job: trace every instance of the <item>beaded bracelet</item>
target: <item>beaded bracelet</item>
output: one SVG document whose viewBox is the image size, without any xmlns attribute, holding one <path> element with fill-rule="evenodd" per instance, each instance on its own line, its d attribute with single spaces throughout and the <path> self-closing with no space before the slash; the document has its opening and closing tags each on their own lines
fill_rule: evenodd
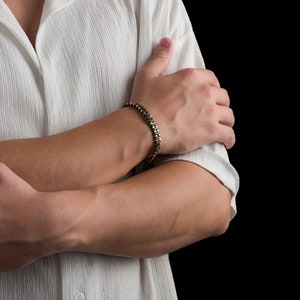
<svg viewBox="0 0 300 300">
<path fill-rule="evenodd" d="M 142 116 L 151 130 L 152 132 L 154 142 L 152 152 L 148 157 L 148 162 L 151 163 L 157 155 L 160 149 L 161 143 L 161 138 L 159 129 L 157 125 L 151 115 L 145 107 L 140 104 L 135 102 L 130 101 L 128 102 L 122 106 L 122 108 L 127 107 L 131 107 L 138 111 Z"/>
</svg>

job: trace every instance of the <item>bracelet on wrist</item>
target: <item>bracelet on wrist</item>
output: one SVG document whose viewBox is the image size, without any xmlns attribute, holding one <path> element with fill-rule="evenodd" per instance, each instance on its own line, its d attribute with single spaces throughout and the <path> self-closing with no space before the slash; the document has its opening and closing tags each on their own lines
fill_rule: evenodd
<svg viewBox="0 0 300 300">
<path fill-rule="evenodd" d="M 157 155 L 159 152 L 161 144 L 161 137 L 159 129 L 156 123 L 153 118 L 149 112 L 144 106 L 140 104 L 135 102 L 129 101 L 122 106 L 122 108 L 127 107 L 131 107 L 133 108 L 140 113 L 140 114 L 144 119 L 146 123 L 151 130 L 153 138 L 153 146 L 152 151 L 148 157 L 147 158 L 149 163 L 151 163 Z"/>
</svg>

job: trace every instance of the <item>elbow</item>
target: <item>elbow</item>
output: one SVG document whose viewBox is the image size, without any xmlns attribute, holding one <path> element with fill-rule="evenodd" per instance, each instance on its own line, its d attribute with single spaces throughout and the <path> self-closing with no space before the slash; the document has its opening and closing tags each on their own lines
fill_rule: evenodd
<svg viewBox="0 0 300 300">
<path fill-rule="evenodd" d="M 222 188 L 205 200 L 205 205 L 202 201 L 202 205 L 197 206 L 196 204 L 193 209 L 191 209 L 189 213 L 189 220 L 190 220 L 188 228 L 189 233 L 186 235 L 191 238 L 192 242 L 199 241 L 210 237 L 214 237 L 222 235 L 228 230 L 230 224 L 231 218 L 231 195 L 230 191 L 226 188 Z"/>
<path fill-rule="evenodd" d="M 228 192 L 228 190 L 225 196 L 222 192 L 220 195 L 216 201 L 216 202 L 212 204 L 211 209 L 211 213 L 208 214 L 208 219 L 207 226 L 208 236 L 219 236 L 225 234 L 228 229 L 230 224 L 231 218 L 231 196 L 230 192 Z"/>
<path fill-rule="evenodd" d="M 230 213 L 231 209 L 227 207 L 223 211 L 219 211 L 219 212 L 217 215 L 215 220 L 212 220 L 212 224 L 211 228 L 212 228 L 211 236 L 219 236 L 224 234 L 228 230 L 231 218 L 231 214 Z"/>
</svg>

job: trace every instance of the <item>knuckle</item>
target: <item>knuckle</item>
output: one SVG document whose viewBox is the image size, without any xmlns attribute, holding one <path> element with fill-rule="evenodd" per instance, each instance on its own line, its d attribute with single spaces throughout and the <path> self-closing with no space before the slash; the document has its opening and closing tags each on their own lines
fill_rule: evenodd
<svg viewBox="0 0 300 300">
<path fill-rule="evenodd" d="M 196 69 L 192 68 L 186 68 L 181 70 L 181 74 L 183 81 L 188 82 L 192 80 L 193 80 L 193 77 L 194 79 L 196 73 Z"/>
<path fill-rule="evenodd" d="M 212 136 L 212 137 L 216 136 L 216 134 L 218 130 L 219 124 L 215 122 L 210 122 L 209 124 L 208 122 L 207 128 L 208 134 Z"/>
<path fill-rule="evenodd" d="M 201 91 L 204 95 L 206 98 L 214 100 L 214 87 L 210 85 L 206 84 L 201 87 Z"/>
<path fill-rule="evenodd" d="M 212 103 L 207 104 L 205 108 L 207 116 L 213 121 L 214 119 L 214 117 L 217 113 L 217 105 L 216 107 L 215 103 L 214 103 L 210 102 Z"/>
<path fill-rule="evenodd" d="M 213 78 L 211 79 L 216 79 L 217 78 L 215 74 L 212 70 L 208 69 L 204 69 L 203 71 L 207 73 L 209 77 Z"/>
<path fill-rule="evenodd" d="M 215 73 L 211 70 L 206 69 L 205 71 L 207 72 L 209 77 L 213 84 L 213 85 L 217 86 L 221 86 L 220 85 L 219 81 Z"/>
</svg>

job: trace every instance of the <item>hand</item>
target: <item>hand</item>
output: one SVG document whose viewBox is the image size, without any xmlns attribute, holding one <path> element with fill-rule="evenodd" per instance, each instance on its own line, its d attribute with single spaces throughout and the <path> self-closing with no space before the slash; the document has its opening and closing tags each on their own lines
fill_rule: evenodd
<svg viewBox="0 0 300 300">
<path fill-rule="evenodd" d="M 38 239 L 38 232 L 40 229 L 40 224 L 38 225 L 37 220 L 43 218 L 43 217 L 38 209 L 39 192 L 35 191 L 32 187 L 14 173 L 5 165 L 0 162 L 0 272 L 21 267 L 27 265 L 37 258 L 41 257 L 40 248 L 37 243 Z"/>
<path fill-rule="evenodd" d="M 221 88 L 218 80 L 212 71 L 204 69 L 196 69 L 190 68 L 184 69 L 172 74 L 163 75 L 171 59 L 173 47 L 172 41 L 167 38 L 163 38 L 156 50 L 148 62 L 136 75 L 134 80 L 134 84 L 131 96 L 132 101 L 138 102 L 145 106 L 151 114 L 159 127 L 162 139 L 160 154 L 178 154 L 188 152 L 214 142 L 218 142 L 223 143 L 229 150 L 235 143 L 235 134 L 233 129 L 234 121 L 234 115 L 232 110 L 229 106 L 230 102 L 228 94 L 226 90 Z"/>
</svg>

